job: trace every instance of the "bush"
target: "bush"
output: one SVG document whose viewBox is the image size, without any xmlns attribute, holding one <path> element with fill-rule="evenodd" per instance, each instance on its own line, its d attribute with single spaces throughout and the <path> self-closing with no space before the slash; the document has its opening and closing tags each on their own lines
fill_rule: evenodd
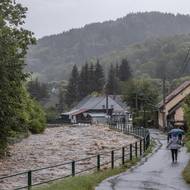
<svg viewBox="0 0 190 190">
<path fill-rule="evenodd" d="M 30 113 L 29 128 L 30 131 L 35 134 L 40 133 L 41 133 L 45 130 L 46 126 L 46 117 L 44 112 L 41 106 L 34 100 L 32 100 L 32 109 Z"/>
<path fill-rule="evenodd" d="M 139 127 L 143 125 L 143 116 L 139 116 L 137 117 L 138 116 L 134 117 L 133 121 L 133 125 Z"/>
<path fill-rule="evenodd" d="M 34 134 L 42 133 L 44 131 L 45 127 L 41 124 L 39 120 L 35 119 L 32 119 L 34 120 L 31 120 L 29 128 L 30 131 Z"/>
<path fill-rule="evenodd" d="M 46 124 L 46 118 L 45 113 L 40 104 L 35 100 L 31 98 L 25 89 L 23 89 L 22 110 L 19 112 L 18 122 L 17 126 L 18 125 L 22 126 L 22 130 L 23 129 L 25 128 L 28 132 L 29 129 L 32 133 L 41 133 L 45 130 Z"/>
</svg>

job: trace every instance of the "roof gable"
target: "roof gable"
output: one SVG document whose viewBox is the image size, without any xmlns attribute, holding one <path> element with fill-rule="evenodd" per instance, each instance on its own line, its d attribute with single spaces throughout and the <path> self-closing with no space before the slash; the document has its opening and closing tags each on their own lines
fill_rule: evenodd
<svg viewBox="0 0 190 190">
<path fill-rule="evenodd" d="M 190 87 L 190 81 L 186 81 L 183 83 L 177 88 L 168 95 L 165 99 L 165 103 L 167 104 L 178 95 L 187 88 Z M 164 103 L 163 105 L 163 101 L 162 101 L 158 104 L 159 108 L 163 107 Z"/>
</svg>

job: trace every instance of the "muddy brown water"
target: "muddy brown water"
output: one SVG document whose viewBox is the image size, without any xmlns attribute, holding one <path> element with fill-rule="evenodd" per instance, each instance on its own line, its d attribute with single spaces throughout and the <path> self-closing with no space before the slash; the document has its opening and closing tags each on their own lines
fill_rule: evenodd
<svg viewBox="0 0 190 190">
<path fill-rule="evenodd" d="M 110 152 L 111 150 L 120 148 L 136 141 L 136 139 L 132 136 L 128 136 L 121 133 L 113 131 L 103 126 L 96 126 L 82 125 L 80 126 L 64 126 L 52 128 L 48 128 L 43 134 L 36 135 L 32 135 L 18 143 L 10 146 L 10 157 L 0 161 L 0 177 L 17 173 L 33 169 L 55 165 L 69 161 L 73 160 L 77 160 L 92 156 L 101 153 Z M 37 172 L 34 172 L 33 177 L 33 183 L 36 183 L 70 174 L 71 172 L 71 165 L 68 165 Z M 0 190 L 10 190 L 27 184 L 27 175 L 22 175 L 24 176 L 15 177 L 5 180 L 0 181 Z M 78 162 L 76 166 L 76 171 L 87 169 L 89 167 L 96 167 L 96 158 L 92 158 L 83 162 Z M 101 161 L 110 161 L 110 155 L 102 156 Z M 119 151 L 118 154 L 122 154 Z"/>
</svg>

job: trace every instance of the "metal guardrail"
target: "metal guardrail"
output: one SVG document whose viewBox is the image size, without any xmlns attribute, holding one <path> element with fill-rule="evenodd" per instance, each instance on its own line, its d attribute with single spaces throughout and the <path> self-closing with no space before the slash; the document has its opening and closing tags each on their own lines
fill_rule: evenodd
<svg viewBox="0 0 190 190">
<path fill-rule="evenodd" d="M 132 160 L 135 157 L 141 157 L 146 150 L 149 146 L 150 142 L 150 135 L 148 130 L 143 128 L 135 128 L 130 125 L 124 123 L 117 121 L 119 122 L 110 121 L 108 124 L 110 129 L 116 130 L 125 134 L 130 134 L 136 136 L 138 139 L 138 141 L 134 143 L 121 148 L 112 150 L 111 152 L 107 152 L 93 156 L 78 160 L 72 161 L 67 162 L 51 166 L 35 169 L 15 174 L 7 176 L 0 177 L 0 184 L 5 183 L 11 181 L 11 179 L 15 178 L 14 181 L 26 177 L 25 185 L 22 181 L 19 187 L 12 186 L 13 190 L 27 189 L 30 190 L 31 187 L 39 185 L 61 179 L 69 177 L 73 177 L 80 174 L 91 170 L 95 170 L 97 171 L 101 170 L 101 167 L 106 165 L 112 168 L 120 164 L 124 165 L 126 161 Z M 60 175 L 54 178 L 50 177 L 49 179 L 41 179 L 41 174 L 40 172 L 49 171 L 54 170 L 52 169 L 61 170 L 62 174 L 66 170 L 69 172 L 64 175 Z M 90 166 L 80 170 L 80 166 L 85 165 Z M 89 164 L 91 161 L 92 165 Z"/>
</svg>

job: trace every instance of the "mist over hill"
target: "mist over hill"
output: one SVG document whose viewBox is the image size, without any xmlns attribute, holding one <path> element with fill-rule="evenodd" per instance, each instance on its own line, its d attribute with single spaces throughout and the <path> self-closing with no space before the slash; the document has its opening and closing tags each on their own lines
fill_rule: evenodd
<svg viewBox="0 0 190 190">
<path fill-rule="evenodd" d="M 128 56 L 126 51 L 126 55 L 124 50 L 131 45 L 144 42 L 150 39 L 155 39 L 190 33 L 190 15 L 176 15 L 165 13 L 153 12 L 145 13 L 141 13 L 129 14 L 126 16 L 113 21 L 109 21 L 101 23 L 95 23 L 87 25 L 83 28 L 75 29 L 56 35 L 48 36 L 38 40 L 37 45 L 30 48 L 27 58 L 28 70 L 38 74 L 40 78 L 47 81 L 67 79 L 73 64 L 77 64 L 79 66 L 85 63 L 85 61 L 92 59 L 101 58 L 113 53 L 122 51 L 124 52 L 122 56 Z M 136 67 L 141 72 L 141 66 Z M 131 55 L 134 52 L 130 52 Z M 134 64 L 138 65 L 137 62 Z"/>
<path fill-rule="evenodd" d="M 133 75 L 138 76 L 147 75 L 153 78 L 163 78 L 164 71 L 168 80 L 171 80 L 190 75 L 190 54 L 188 54 L 190 46 L 190 34 L 182 35 L 176 35 L 172 36 L 146 40 L 143 42 L 130 45 L 126 48 L 122 50 L 112 52 L 108 54 L 101 57 L 101 62 L 105 69 L 108 70 L 110 63 L 120 63 L 123 58 L 127 57 L 133 72 Z"/>
</svg>

